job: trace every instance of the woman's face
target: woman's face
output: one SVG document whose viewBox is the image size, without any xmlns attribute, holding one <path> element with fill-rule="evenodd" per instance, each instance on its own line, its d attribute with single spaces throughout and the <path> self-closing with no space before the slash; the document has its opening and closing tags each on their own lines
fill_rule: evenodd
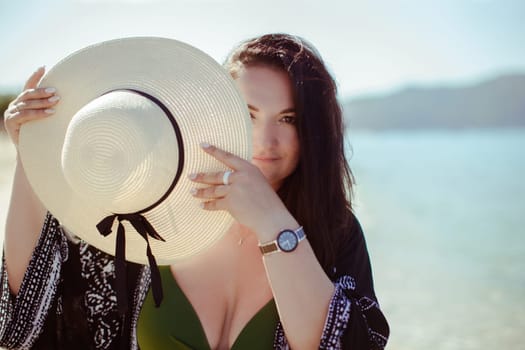
<svg viewBox="0 0 525 350">
<path fill-rule="evenodd" d="M 252 163 L 258 167 L 275 190 L 279 189 L 285 178 L 289 176 L 295 169 L 299 160 L 299 141 L 295 124 L 296 118 L 291 82 L 286 73 L 280 70 L 266 66 L 255 66 L 242 69 L 238 72 L 236 82 L 247 104 L 251 115 L 253 126 L 253 152 Z"/>
</svg>

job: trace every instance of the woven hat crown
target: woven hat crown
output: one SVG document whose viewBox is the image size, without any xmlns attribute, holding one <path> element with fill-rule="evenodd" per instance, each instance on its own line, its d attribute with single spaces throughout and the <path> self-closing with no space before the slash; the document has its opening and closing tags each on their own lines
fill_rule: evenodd
<svg viewBox="0 0 525 350">
<path fill-rule="evenodd" d="M 64 176 L 70 187 L 82 198 L 92 198 L 102 210 L 114 213 L 131 213 L 147 208 L 164 195 L 172 183 L 176 173 L 178 164 L 178 146 L 172 124 L 161 108 L 148 98 L 131 91 L 113 91 L 95 99 L 79 110 L 72 118 L 65 135 L 61 157 Z"/>
</svg>

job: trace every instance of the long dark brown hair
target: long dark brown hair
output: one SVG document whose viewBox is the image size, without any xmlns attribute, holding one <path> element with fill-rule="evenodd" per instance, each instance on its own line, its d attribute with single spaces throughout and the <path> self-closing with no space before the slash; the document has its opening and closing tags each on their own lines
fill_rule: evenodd
<svg viewBox="0 0 525 350">
<path fill-rule="evenodd" d="M 286 34 L 268 34 L 243 42 L 231 52 L 225 62 L 225 66 L 234 78 L 243 67 L 265 65 L 282 70 L 288 74 L 294 90 L 294 101 L 296 113 L 296 124 L 300 148 L 300 159 L 296 170 L 285 180 L 278 193 L 290 212 L 303 227 L 320 263 L 327 273 L 334 264 L 337 246 L 347 239 L 353 220 L 351 201 L 352 195 L 353 176 L 345 156 L 343 135 L 344 131 L 341 108 L 337 100 L 337 86 L 316 49 L 302 38 Z"/>
</svg>

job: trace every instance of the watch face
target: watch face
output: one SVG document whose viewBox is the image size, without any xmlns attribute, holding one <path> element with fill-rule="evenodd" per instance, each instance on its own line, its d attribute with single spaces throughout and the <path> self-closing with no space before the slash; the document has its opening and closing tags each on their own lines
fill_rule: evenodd
<svg viewBox="0 0 525 350">
<path fill-rule="evenodd" d="M 295 250 L 298 245 L 298 240 L 296 235 L 293 231 L 289 230 L 285 230 L 281 232 L 277 238 L 277 243 L 280 249 L 285 252 L 290 252 L 294 250 Z"/>
</svg>

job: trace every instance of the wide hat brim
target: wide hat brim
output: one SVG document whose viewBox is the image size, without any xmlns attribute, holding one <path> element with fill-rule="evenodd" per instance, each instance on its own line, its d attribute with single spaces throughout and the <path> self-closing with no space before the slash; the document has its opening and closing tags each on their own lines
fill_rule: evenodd
<svg viewBox="0 0 525 350">
<path fill-rule="evenodd" d="M 99 207 L 95 201 L 77 194 L 66 181 L 61 166 L 61 153 L 67 128 L 74 114 L 88 103 L 110 91 L 125 89 L 141 91 L 156 98 L 163 103 L 175 118 L 180 130 L 184 147 L 184 164 L 181 177 L 168 197 L 152 209 L 142 214 L 166 242 L 150 239 L 151 248 L 158 264 L 172 264 L 200 253 L 218 241 L 233 223 L 232 217 L 226 211 L 206 211 L 198 207 L 198 202 L 189 192 L 196 185 L 187 178 L 190 173 L 227 170 L 225 166 L 201 150 L 200 143 L 206 141 L 245 159 L 251 158 L 251 123 L 246 104 L 227 71 L 209 56 L 196 48 L 176 40 L 162 38 L 140 37 L 113 40 L 94 45 L 73 53 L 53 67 L 40 82 L 40 87 L 55 87 L 61 99 L 50 117 L 24 124 L 20 131 L 19 152 L 27 177 L 34 191 L 47 209 L 67 230 L 106 253 L 115 254 L 115 235 L 102 236 L 95 226 L 104 218 L 114 214 Z M 124 221 L 126 244 L 126 260 L 147 265 L 146 242 L 130 223 Z"/>
</svg>

